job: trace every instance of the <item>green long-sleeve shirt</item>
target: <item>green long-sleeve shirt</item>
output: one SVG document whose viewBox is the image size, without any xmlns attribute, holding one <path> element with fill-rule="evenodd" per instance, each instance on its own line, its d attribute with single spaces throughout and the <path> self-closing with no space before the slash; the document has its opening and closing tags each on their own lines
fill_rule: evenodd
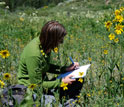
<svg viewBox="0 0 124 107">
<path fill-rule="evenodd" d="M 40 45 L 40 42 L 39 37 L 37 37 L 35 38 L 30 42 L 27 45 L 24 49 L 22 54 L 21 55 L 19 67 L 18 74 L 18 83 L 20 84 L 24 84 L 26 86 L 30 86 L 28 85 L 33 84 L 42 85 L 43 88 L 50 88 L 48 89 L 59 87 L 61 83 L 61 79 L 57 79 L 53 81 L 48 80 L 47 75 L 46 77 L 46 72 L 57 73 L 59 74 L 61 72 L 55 70 L 61 68 L 58 66 L 53 65 L 49 63 L 50 57 L 49 55 L 42 55 L 41 51 L 42 49 Z M 64 69 L 63 70 L 64 72 Z"/>
</svg>

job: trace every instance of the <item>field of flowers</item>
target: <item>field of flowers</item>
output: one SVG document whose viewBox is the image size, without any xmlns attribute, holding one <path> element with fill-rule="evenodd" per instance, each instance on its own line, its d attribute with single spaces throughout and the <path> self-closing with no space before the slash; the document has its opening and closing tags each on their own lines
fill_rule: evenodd
<svg viewBox="0 0 124 107">
<path fill-rule="evenodd" d="M 42 27 L 46 22 L 52 20 L 56 20 L 60 22 L 60 23 L 64 25 L 68 33 L 65 38 L 64 42 L 61 46 L 57 48 L 53 54 L 53 63 L 62 65 L 67 64 L 71 64 L 69 57 L 70 55 L 74 60 L 75 62 L 79 62 L 80 65 L 91 64 L 91 66 L 87 73 L 86 78 L 85 76 L 85 81 L 79 80 L 84 84 L 81 92 L 80 96 L 76 96 L 80 99 L 76 102 L 79 106 L 86 107 L 109 107 L 107 106 L 114 107 L 120 107 L 124 106 L 124 66 L 124 35 L 123 31 L 124 27 L 124 2 L 120 0 L 118 2 L 114 2 L 106 6 L 101 3 L 96 3 L 91 0 L 87 1 L 83 0 L 85 1 L 79 2 L 72 2 L 64 4 L 64 3 L 52 8 L 48 6 L 44 6 L 44 7 L 40 9 L 29 8 L 18 8 L 15 12 L 11 13 L 8 10 L 8 8 L 4 9 L 0 9 L 0 70 L 0 94 L 3 89 L 9 85 L 13 85 L 17 83 L 17 74 L 20 55 L 24 47 L 31 40 L 39 35 Z M 65 84 L 62 89 L 68 89 Z M 48 74 L 49 77 L 52 76 Z M 58 76 L 56 75 L 51 75 L 53 76 Z"/>
</svg>

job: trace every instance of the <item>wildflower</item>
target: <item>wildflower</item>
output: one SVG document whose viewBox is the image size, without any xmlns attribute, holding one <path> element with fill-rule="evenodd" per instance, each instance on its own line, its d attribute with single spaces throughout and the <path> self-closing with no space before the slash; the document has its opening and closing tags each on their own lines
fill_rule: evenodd
<svg viewBox="0 0 124 107">
<path fill-rule="evenodd" d="M 124 26 L 119 24 L 117 26 L 116 24 L 115 31 L 118 35 L 122 33 L 123 32 L 123 28 Z"/>
<path fill-rule="evenodd" d="M 1 89 L 2 88 L 3 88 L 5 84 L 4 82 L 0 80 Z"/>
<path fill-rule="evenodd" d="M 23 23 L 24 19 L 25 18 L 20 17 L 20 21 L 22 21 Z"/>
<path fill-rule="evenodd" d="M 5 80 L 9 80 L 11 78 L 11 74 L 9 73 L 5 73 L 4 72 L 3 77 Z"/>
<path fill-rule="evenodd" d="M 115 41 L 113 42 L 118 43 L 119 39 L 117 38 L 113 40 Z"/>
<path fill-rule="evenodd" d="M 77 100 L 75 100 L 75 103 L 79 101 Z"/>
<path fill-rule="evenodd" d="M 82 83 L 83 83 L 83 78 L 79 78 L 78 81 Z"/>
<path fill-rule="evenodd" d="M 10 56 L 10 54 L 8 50 L 3 50 L 1 51 L 0 52 L 0 56 L 1 54 L 2 58 L 6 58 Z"/>
<path fill-rule="evenodd" d="M 58 47 L 54 48 L 54 52 L 57 53 L 58 52 L 58 48 L 56 48 Z"/>
<path fill-rule="evenodd" d="M 73 101 L 72 103 L 74 104 L 76 102 Z"/>
<path fill-rule="evenodd" d="M 104 50 L 104 54 L 108 54 L 108 50 Z"/>
<path fill-rule="evenodd" d="M 112 80 L 110 80 L 110 83 L 112 83 Z"/>
<path fill-rule="evenodd" d="M 84 74 L 84 72 L 79 72 L 79 76 L 83 76 Z"/>
<path fill-rule="evenodd" d="M 106 23 L 105 21 L 105 26 L 109 31 L 111 26 L 112 26 L 112 22 L 111 21 L 107 21 Z"/>
<path fill-rule="evenodd" d="M 118 10 L 120 10 L 120 12 L 124 11 L 124 7 L 122 7 Z"/>
<path fill-rule="evenodd" d="M 118 14 L 115 18 L 116 21 L 122 23 L 124 19 L 123 20 L 123 16 L 119 15 Z"/>
<path fill-rule="evenodd" d="M 119 10 L 115 10 L 115 16 L 119 15 L 120 13 L 120 11 Z"/>
<path fill-rule="evenodd" d="M 113 40 L 115 38 L 115 34 L 112 33 L 108 36 L 110 40 Z"/>
<path fill-rule="evenodd" d="M 44 56 L 45 54 L 43 50 L 41 50 L 42 55 Z"/>
<path fill-rule="evenodd" d="M 68 83 L 66 83 L 62 82 L 60 86 L 61 87 L 63 87 L 63 90 L 68 90 L 68 86 L 67 88 Z"/>
<path fill-rule="evenodd" d="M 88 92 L 87 96 L 90 97 L 91 96 Z"/>
<path fill-rule="evenodd" d="M 90 56 L 88 59 L 91 63 L 92 59 Z"/>
<path fill-rule="evenodd" d="M 124 80 L 124 77 L 121 79 Z"/>
<path fill-rule="evenodd" d="M 43 53 L 43 50 L 41 50 L 41 53 Z"/>
<path fill-rule="evenodd" d="M 80 98 L 80 95 L 77 95 L 79 96 L 75 96 L 78 98 Z"/>
<path fill-rule="evenodd" d="M 32 89 L 33 91 L 35 87 L 36 88 L 37 85 L 35 84 L 31 84 L 28 88 Z"/>
<path fill-rule="evenodd" d="M 37 104 L 36 107 L 39 107 L 41 105 Z"/>
<path fill-rule="evenodd" d="M 82 101 L 78 100 L 78 104 L 79 103 Z"/>
<path fill-rule="evenodd" d="M 42 7 L 45 9 L 46 9 L 49 7 L 47 6 Z"/>
</svg>

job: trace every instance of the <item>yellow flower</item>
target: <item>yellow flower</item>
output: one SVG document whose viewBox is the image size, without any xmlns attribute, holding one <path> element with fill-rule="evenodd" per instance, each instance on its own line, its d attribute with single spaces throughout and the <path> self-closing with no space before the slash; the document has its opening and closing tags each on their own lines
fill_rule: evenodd
<svg viewBox="0 0 124 107">
<path fill-rule="evenodd" d="M 113 40 L 115 38 L 115 34 L 112 33 L 108 36 L 110 40 Z"/>
<path fill-rule="evenodd" d="M 87 96 L 90 97 L 91 96 L 88 92 Z"/>
<path fill-rule="evenodd" d="M 116 21 L 122 23 L 124 19 L 123 20 L 123 16 L 119 15 L 118 14 L 115 18 Z"/>
<path fill-rule="evenodd" d="M 42 53 L 43 57 L 45 54 L 46 53 Z"/>
<path fill-rule="evenodd" d="M 112 83 L 112 80 L 110 80 L 110 83 Z"/>
<path fill-rule="evenodd" d="M 35 87 L 36 88 L 37 85 L 35 84 L 31 84 L 28 88 L 32 89 L 33 91 Z"/>
<path fill-rule="evenodd" d="M 79 76 L 83 76 L 84 74 L 84 72 L 79 72 Z"/>
<path fill-rule="evenodd" d="M 6 85 L 5 84 L 4 82 L 0 80 L 1 89 L 2 88 Z"/>
<path fill-rule="evenodd" d="M 117 38 L 113 40 L 115 41 L 113 42 L 118 43 L 119 39 Z"/>
<path fill-rule="evenodd" d="M 124 80 L 124 77 L 121 79 Z"/>
<path fill-rule="evenodd" d="M 43 53 L 43 50 L 41 50 L 41 53 Z"/>
<path fill-rule="evenodd" d="M 54 52 L 57 53 L 58 52 L 58 48 L 56 48 L 58 47 L 54 48 Z"/>
<path fill-rule="evenodd" d="M 47 6 L 42 7 L 45 9 L 46 9 L 49 7 Z"/>
<path fill-rule="evenodd" d="M 92 59 L 90 56 L 88 59 L 91 63 Z"/>
<path fill-rule="evenodd" d="M 116 104 L 119 106 L 119 103 Z"/>
<path fill-rule="evenodd" d="M 20 17 L 20 21 L 22 21 L 23 23 L 24 19 L 25 18 Z"/>
<path fill-rule="evenodd" d="M 62 86 L 63 90 L 68 90 L 68 86 L 67 88 L 68 84 L 69 83 L 66 83 L 62 82 L 60 86 L 61 88 Z"/>
<path fill-rule="evenodd" d="M 83 83 L 83 78 L 79 78 L 78 81 L 82 83 Z"/>
<path fill-rule="evenodd" d="M 45 54 L 43 50 L 41 50 L 42 55 L 44 56 Z"/>
<path fill-rule="evenodd" d="M 115 31 L 117 34 L 121 34 L 123 32 L 123 28 L 124 26 L 119 24 L 117 26 L 116 24 Z"/>
<path fill-rule="evenodd" d="M 80 95 L 77 95 L 79 96 L 75 96 L 78 98 L 80 98 Z"/>
<path fill-rule="evenodd" d="M 0 56 L 1 54 L 2 58 L 6 58 L 10 56 L 10 54 L 8 50 L 3 50 L 1 51 L 0 52 Z"/>
<path fill-rule="evenodd" d="M 120 12 L 124 11 L 124 7 L 121 7 L 119 10 Z"/>
<path fill-rule="evenodd" d="M 4 73 L 3 75 L 3 79 L 8 80 L 11 78 L 11 74 L 9 73 Z"/>
<path fill-rule="evenodd" d="M 78 100 L 78 104 L 79 103 L 82 101 Z"/>
<path fill-rule="evenodd" d="M 115 16 L 119 15 L 120 13 L 120 11 L 119 10 L 115 10 Z"/>
<path fill-rule="evenodd" d="M 108 50 L 104 50 L 104 54 L 108 54 Z"/>
<path fill-rule="evenodd" d="M 111 21 L 107 21 L 106 23 L 105 21 L 105 26 L 109 31 L 111 26 L 112 26 L 112 22 Z"/>
</svg>

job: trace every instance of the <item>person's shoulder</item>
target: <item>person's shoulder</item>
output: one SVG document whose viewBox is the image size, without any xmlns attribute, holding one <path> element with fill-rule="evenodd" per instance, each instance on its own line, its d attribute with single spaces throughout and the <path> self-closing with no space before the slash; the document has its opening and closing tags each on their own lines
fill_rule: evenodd
<svg viewBox="0 0 124 107">
<path fill-rule="evenodd" d="M 24 49 L 23 53 L 24 53 L 26 57 L 31 56 L 39 56 L 40 55 L 40 51 L 39 44 L 40 46 L 39 38 L 37 37 L 35 38 L 29 42 L 25 48 Z"/>
</svg>

